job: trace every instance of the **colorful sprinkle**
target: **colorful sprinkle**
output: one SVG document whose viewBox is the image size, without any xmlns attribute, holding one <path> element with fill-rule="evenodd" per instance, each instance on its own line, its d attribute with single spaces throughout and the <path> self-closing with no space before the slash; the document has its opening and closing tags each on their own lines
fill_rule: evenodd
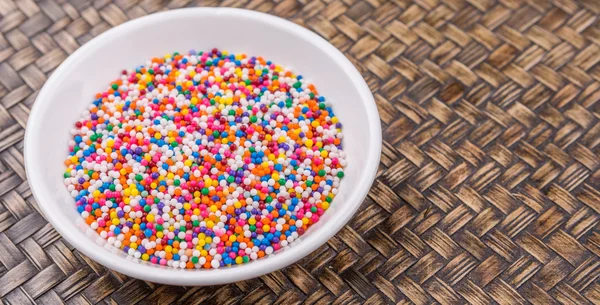
<svg viewBox="0 0 600 305">
<path fill-rule="evenodd" d="M 245 263 L 267 256 L 292 243 L 324 214 L 336 194 L 347 163 L 341 144 L 343 137 L 341 125 L 326 99 L 300 76 L 260 57 L 249 57 L 214 49 L 208 52 L 175 53 L 156 58 L 133 70 L 123 70 L 120 78 L 109 84 L 105 92 L 99 93 L 72 130 L 69 155 L 65 161 L 64 183 L 76 202 L 77 210 L 89 225 L 111 244 L 138 259 L 177 268 L 217 268 Z"/>
</svg>

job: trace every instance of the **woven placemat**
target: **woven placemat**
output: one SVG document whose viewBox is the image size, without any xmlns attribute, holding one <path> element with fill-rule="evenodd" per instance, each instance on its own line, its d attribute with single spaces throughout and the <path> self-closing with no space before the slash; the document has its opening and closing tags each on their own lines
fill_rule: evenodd
<svg viewBox="0 0 600 305">
<path fill-rule="evenodd" d="M 0 0 L 0 297 L 7 304 L 133 304 L 138 303 L 225 304 L 359 304 L 465 304 L 600 304 L 600 120 L 600 0 L 387 0 L 171 1 L 119 1 Z M 297 264 L 257 279 L 223 286 L 191 288 L 164 286 L 133 279 L 106 269 L 77 252 L 44 221 L 28 186 L 23 165 L 23 136 L 29 111 L 45 79 L 69 54 L 96 35 L 127 20 L 162 10 L 195 5 L 244 7 L 282 16 L 317 32 L 345 53 L 361 72 L 374 93 L 383 124 L 383 152 L 377 180 L 359 212 L 336 237 Z"/>
</svg>

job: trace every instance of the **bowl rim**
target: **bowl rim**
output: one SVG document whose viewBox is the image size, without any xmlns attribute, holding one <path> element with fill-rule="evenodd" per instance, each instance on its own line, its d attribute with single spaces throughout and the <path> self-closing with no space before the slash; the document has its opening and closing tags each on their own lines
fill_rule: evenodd
<svg viewBox="0 0 600 305">
<path fill-rule="evenodd" d="M 203 7 L 178 9 L 152 14 L 128 21 L 110 29 L 89 41 L 74 52 L 55 70 L 40 91 L 30 112 L 26 128 L 24 143 L 24 155 L 26 172 L 31 190 L 44 216 L 58 233 L 80 252 L 108 268 L 132 277 L 153 282 L 175 285 L 209 285 L 229 283 L 261 276 L 292 264 L 303 258 L 324 244 L 348 223 L 367 195 L 376 176 L 380 159 L 382 141 L 380 120 L 374 98 L 367 84 L 355 67 L 340 51 L 323 38 L 306 28 L 279 17 L 260 12 L 235 8 L 211 8 Z M 351 208 L 342 210 L 336 220 L 325 223 L 302 242 L 302 247 L 296 247 L 264 259 L 232 268 L 222 268 L 214 270 L 185 270 L 168 267 L 159 268 L 145 264 L 125 263 L 113 259 L 112 254 L 96 252 L 91 245 L 97 245 L 90 239 L 79 239 L 60 222 L 62 213 L 44 204 L 54 197 L 42 178 L 34 174 L 34 168 L 38 168 L 34 156 L 38 150 L 38 144 L 32 140 L 34 134 L 42 132 L 38 123 L 42 121 L 40 108 L 48 107 L 51 102 L 46 96 L 54 89 L 54 84 L 69 66 L 76 64 L 87 51 L 102 46 L 113 37 L 126 33 L 133 29 L 156 22 L 172 15 L 201 15 L 210 14 L 247 17 L 284 29 L 309 41 L 329 54 L 345 72 L 359 91 L 361 99 L 365 102 L 367 122 L 370 128 L 369 154 L 373 155 L 367 162 L 358 181 L 358 186 L 347 200 L 354 203 Z"/>
</svg>

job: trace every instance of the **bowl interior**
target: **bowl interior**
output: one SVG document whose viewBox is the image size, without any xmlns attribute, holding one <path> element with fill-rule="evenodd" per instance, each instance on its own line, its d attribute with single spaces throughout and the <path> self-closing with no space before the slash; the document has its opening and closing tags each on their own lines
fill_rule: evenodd
<svg viewBox="0 0 600 305">
<path fill-rule="evenodd" d="M 364 199 L 374 177 L 379 159 L 381 141 L 378 115 L 368 88 L 356 70 L 340 52 L 315 34 L 279 18 L 259 13 L 234 9 L 204 9 L 180 10 L 157 14 L 135 20 L 108 31 L 84 46 L 65 61 L 53 74 L 39 95 L 30 117 L 26 135 L 25 154 L 28 177 L 34 194 L 46 217 L 63 236 L 80 251 L 108 267 L 129 275 L 151 281 L 182 285 L 205 284 L 216 284 L 251 278 L 291 264 L 320 246 L 346 223 Z M 289 248 L 270 257 L 237 267 L 214 270 L 179 270 L 136 262 L 122 252 L 103 244 L 103 240 L 85 225 L 75 209 L 75 204 L 63 184 L 62 174 L 64 169 L 63 161 L 67 154 L 67 143 L 70 138 L 69 131 L 80 114 L 92 101 L 94 95 L 105 88 L 125 68 L 134 68 L 152 57 L 176 51 L 209 50 L 215 47 L 234 53 L 240 52 L 263 57 L 303 75 L 333 104 L 333 108 L 343 125 L 344 138 L 343 143 L 349 162 L 337 196 L 322 219 Z"/>
</svg>

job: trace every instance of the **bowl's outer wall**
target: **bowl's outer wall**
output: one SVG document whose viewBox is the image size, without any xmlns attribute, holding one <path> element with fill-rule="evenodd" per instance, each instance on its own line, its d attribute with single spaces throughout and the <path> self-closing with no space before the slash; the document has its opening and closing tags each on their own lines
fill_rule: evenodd
<svg viewBox="0 0 600 305">
<path fill-rule="evenodd" d="M 83 253 L 110 268 L 134 277 L 161 283 L 187 285 L 201 285 L 220 284 L 259 276 L 291 264 L 313 251 L 325 242 L 347 222 L 362 202 L 375 176 L 381 149 L 381 132 L 378 114 L 369 88 L 351 63 L 335 48 L 312 32 L 277 17 L 245 10 L 201 8 L 178 10 L 152 15 L 123 24 L 106 32 L 81 48 L 68 58 L 52 75 L 39 94 L 29 119 L 25 143 L 25 159 L 28 178 L 36 199 L 45 215 L 59 233 Z M 74 207 L 74 202 L 64 187 L 62 176 L 71 127 L 84 109 L 90 105 L 96 93 L 106 88 L 111 80 L 116 79 L 122 69 L 138 67 L 148 59 L 177 51 L 182 53 L 191 50 L 209 50 L 216 47 L 234 53 L 240 52 L 263 57 L 304 76 L 333 104 L 333 108 L 343 124 L 344 139 L 343 143 L 349 164 L 338 195 L 321 221 L 309 229 L 303 237 L 291 247 L 268 258 L 237 267 L 206 271 L 185 271 L 132 262 L 130 257 L 115 249 L 111 253 L 103 248 L 101 239 L 82 222 Z"/>
</svg>

